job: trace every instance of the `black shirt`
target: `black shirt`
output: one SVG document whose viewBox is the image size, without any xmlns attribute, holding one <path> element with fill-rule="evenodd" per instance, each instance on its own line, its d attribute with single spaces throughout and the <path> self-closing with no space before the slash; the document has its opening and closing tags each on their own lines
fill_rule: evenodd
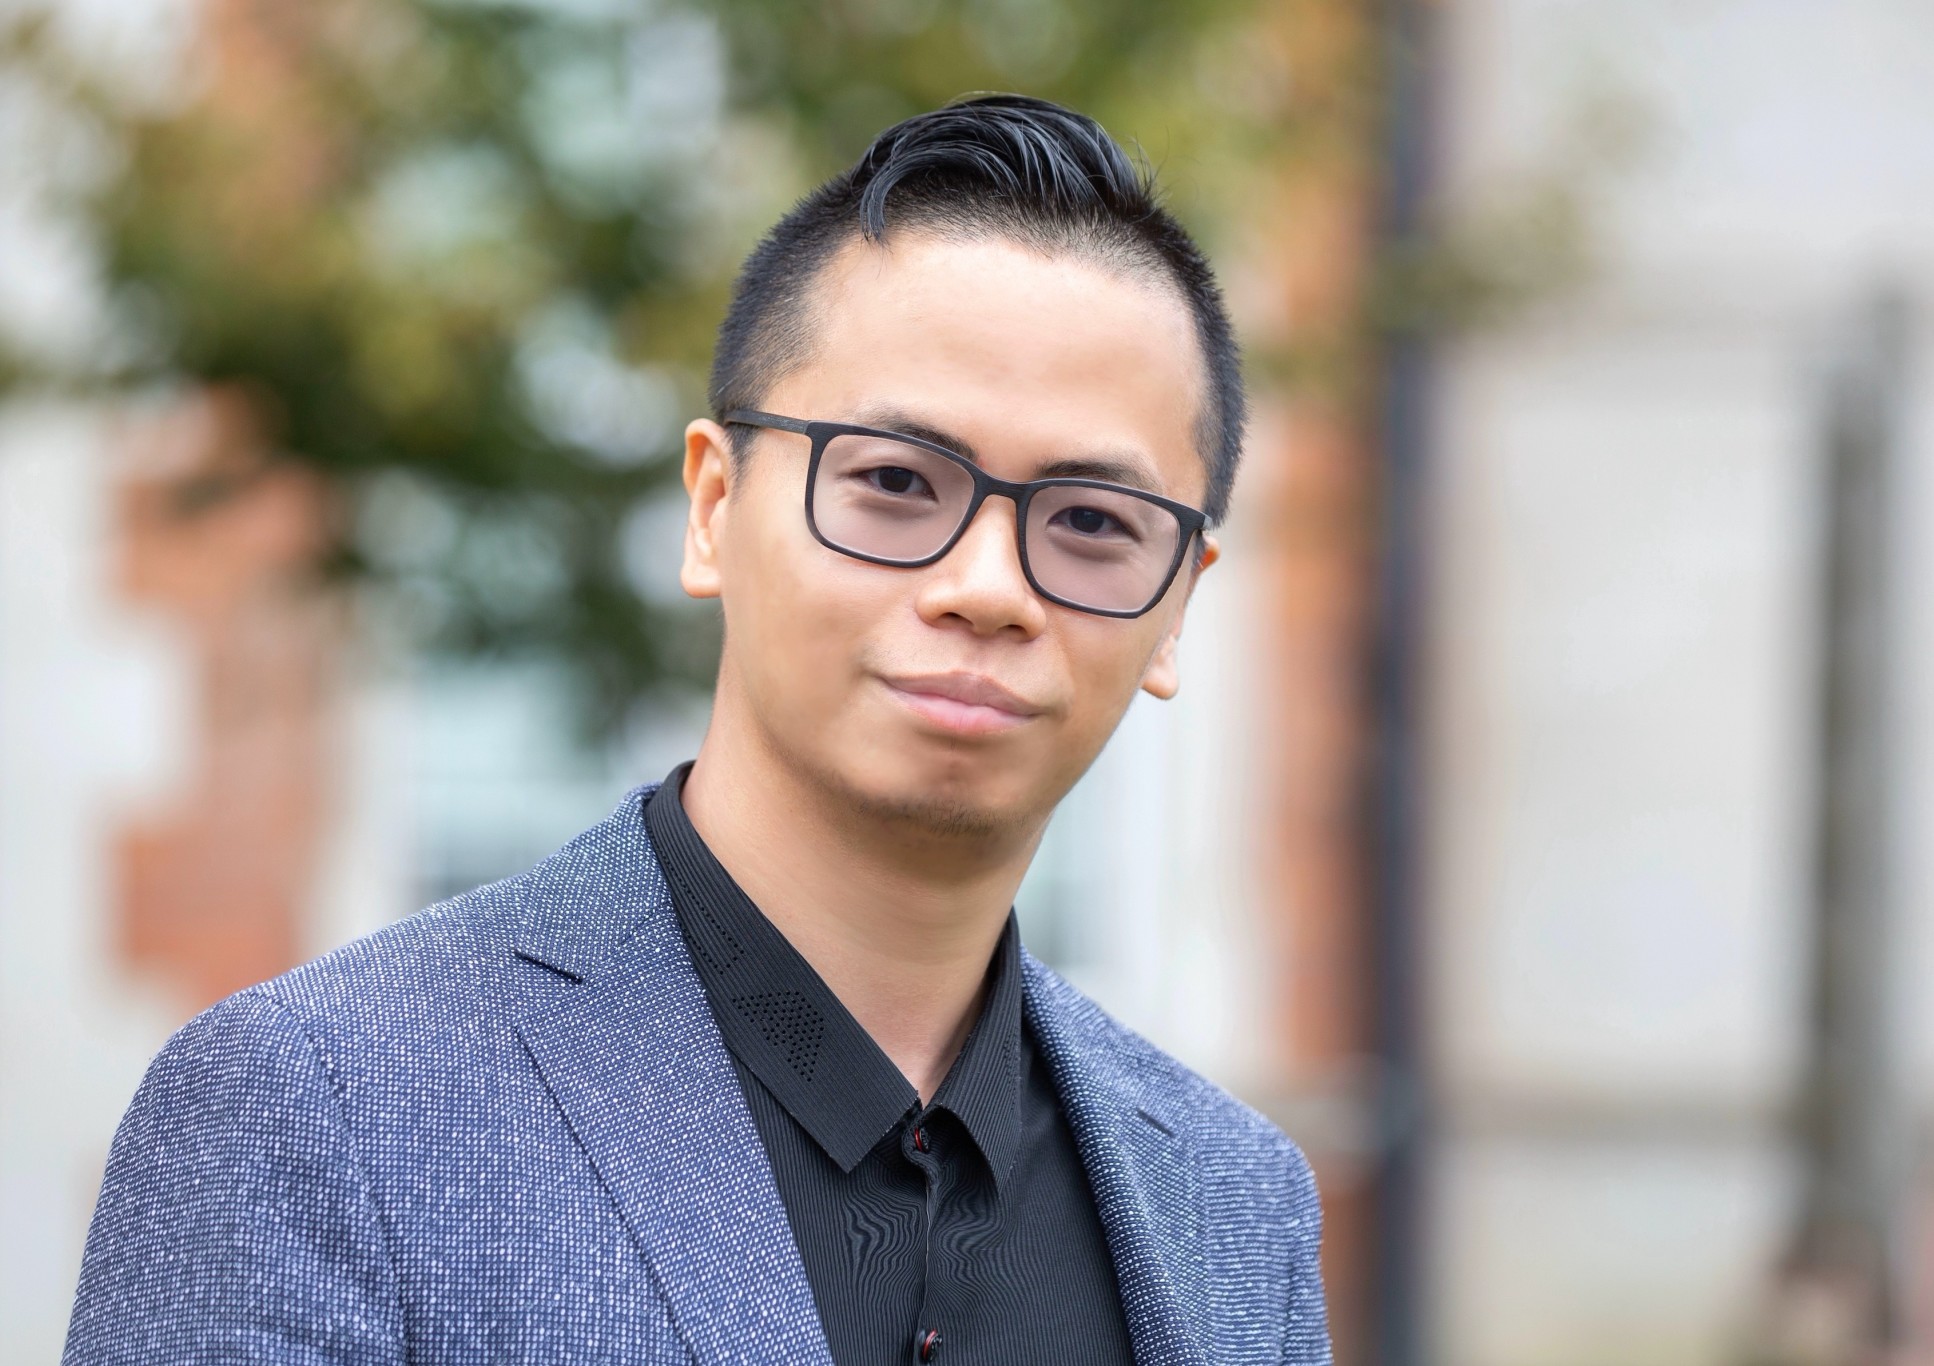
<svg viewBox="0 0 1934 1366">
<path fill-rule="evenodd" d="M 671 888 L 678 918 L 773 1170 L 836 1366 L 944 1362 L 946 1366 L 1132 1362 L 1132 1354 L 1107 1245 L 1075 1144 L 1023 1014 L 1019 935 L 1012 913 L 994 954 L 983 1011 L 931 1102 L 922 1107 L 917 1092 L 805 960 L 739 888 L 697 835 L 680 803 L 687 763 L 676 768 L 646 806 L 647 829 Z"/>
</svg>

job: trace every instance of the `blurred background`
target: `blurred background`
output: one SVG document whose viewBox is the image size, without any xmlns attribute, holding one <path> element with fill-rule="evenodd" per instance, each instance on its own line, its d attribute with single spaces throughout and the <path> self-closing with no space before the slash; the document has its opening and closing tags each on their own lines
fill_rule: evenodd
<svg viewBox="0 0 1934 1366">
<path fill-rule="evenodd" d="M 200 1007 L 455 891 L 522 869 L 693 751 L 704 726 L 717 620 L 678 596 L 677 432 L 701 407 L 709 345 L 736 262 L 777 213 L 891 122 L 969 90 L 1015 89 L 1072 102 L 1140 148 L 1217 261 L 1245 337 L 1259 410 L 1225 546 L 1191 613 L 1179 700 L 1141 703 L 1057 818 L 1021 899 L 1027 941 L 1125 1019 L 1279 1120 L 1315 1160 L 1327 1207 L 1325 1262 L 1340 1366 L 1692 1366 L 1934 1362 L 1934 347 L 1934 8 L 1907 0 L 828 0 L 0 0 L 0 1362 L 55 1360 L 110 1135 L 151 1054 Z"/>
</svg>

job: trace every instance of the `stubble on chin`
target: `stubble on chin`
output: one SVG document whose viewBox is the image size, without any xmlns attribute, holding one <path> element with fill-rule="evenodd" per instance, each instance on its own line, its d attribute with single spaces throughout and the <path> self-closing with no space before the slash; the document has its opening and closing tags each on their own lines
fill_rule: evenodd
<svg viewBox="0 0 1934 1366">
<path fill-rule="evenodd" d="M 859 814 L 883 824 L 925 838 L 953 841 L 993 841 L 1017 835 L 1030 823 L 1015 812 L 998 810 L 943 796 L 882 797 L 854 792 L 849 797 Z"/>
<path fill-rule="evenodd" d="M 1032 839 L 1045 816 L 1025 806 L 979 800 L 938 785 L 934 791 L 904 790 L 883 792 L 863 787 L 835 769 L 814 765 L 820 770 L 811 776 L 832 801 L 862 821 L 898 832 L 914 843 L 931 842 L 961 845 L 1002 844 L 1018 839 Z"/>
</svg>

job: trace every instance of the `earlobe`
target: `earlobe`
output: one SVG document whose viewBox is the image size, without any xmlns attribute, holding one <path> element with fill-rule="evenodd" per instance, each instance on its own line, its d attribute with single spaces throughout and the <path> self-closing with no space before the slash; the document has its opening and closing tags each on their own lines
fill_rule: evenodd
<svg viewBox="0 0 1934 1366">
<path fill-rule="evenodd" d="M 1176 662 L 1177 631 L 1171 631 L 1163 640 L 1144 673 L 1141 686 L 1144 691 L 1161 700 L 1171 700 L 1179 691 L 1179 674 Z"/>
<path fill-rule="evenodd" d="M 1152 696 L 1165 701 L 1173 698 L 1179 690 L 1179 671 L 1177 659 L 1177 648 L 1187 604 L 1187 598 L 1192 596 L 1201 573 L 1213 565 L 1220 557 L 1219 544 L 1214 537 L 1204 534 L 1200 559 L 1190 568 L 1182 611 L 1165 635 L 1145 669 L 1140 687 Z"/>
<path fill-rule="evenodd" d="M 714 598 L 720 595 L 719 544 L 725 521 L 731 472 L 728 439 L 722 427 L 708 419 L 697 419 L 686 427 L 683 482 L 690 501 L 680 579 L 681 589 L 693 598 Z"/>
</svg>

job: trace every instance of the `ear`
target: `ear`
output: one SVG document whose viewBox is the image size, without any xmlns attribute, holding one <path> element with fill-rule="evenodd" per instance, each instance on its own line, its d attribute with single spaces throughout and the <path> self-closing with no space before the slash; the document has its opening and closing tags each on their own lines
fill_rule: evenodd
<svg viewBox="0 0 1934 1366">
<path fill-rule="evenodd" d="M 1141 684 L 1142 689 L 1157 698 L 1164 700 L 1172 699 L 1180 688 L 1176 652 L 1188 602 L 1202 573 L 1220 558 L 1219 544 L 1214 538 L 1204 534 L 1201 558 L 1190 568 L 1181 609 L 1177 611 L 1145 669 Z"/>
<path fill-rule="evenodd" d="M 707 418 L 692 421 L 686 428 L 683 480 L 690 502 L 680 577 L 681 588 L 692 598 L 716 598 L 720 592 L 719 549 L 727 513 L 727 495 L 733 478 L 728 436 L 721 426 Z"/>
</svg>

